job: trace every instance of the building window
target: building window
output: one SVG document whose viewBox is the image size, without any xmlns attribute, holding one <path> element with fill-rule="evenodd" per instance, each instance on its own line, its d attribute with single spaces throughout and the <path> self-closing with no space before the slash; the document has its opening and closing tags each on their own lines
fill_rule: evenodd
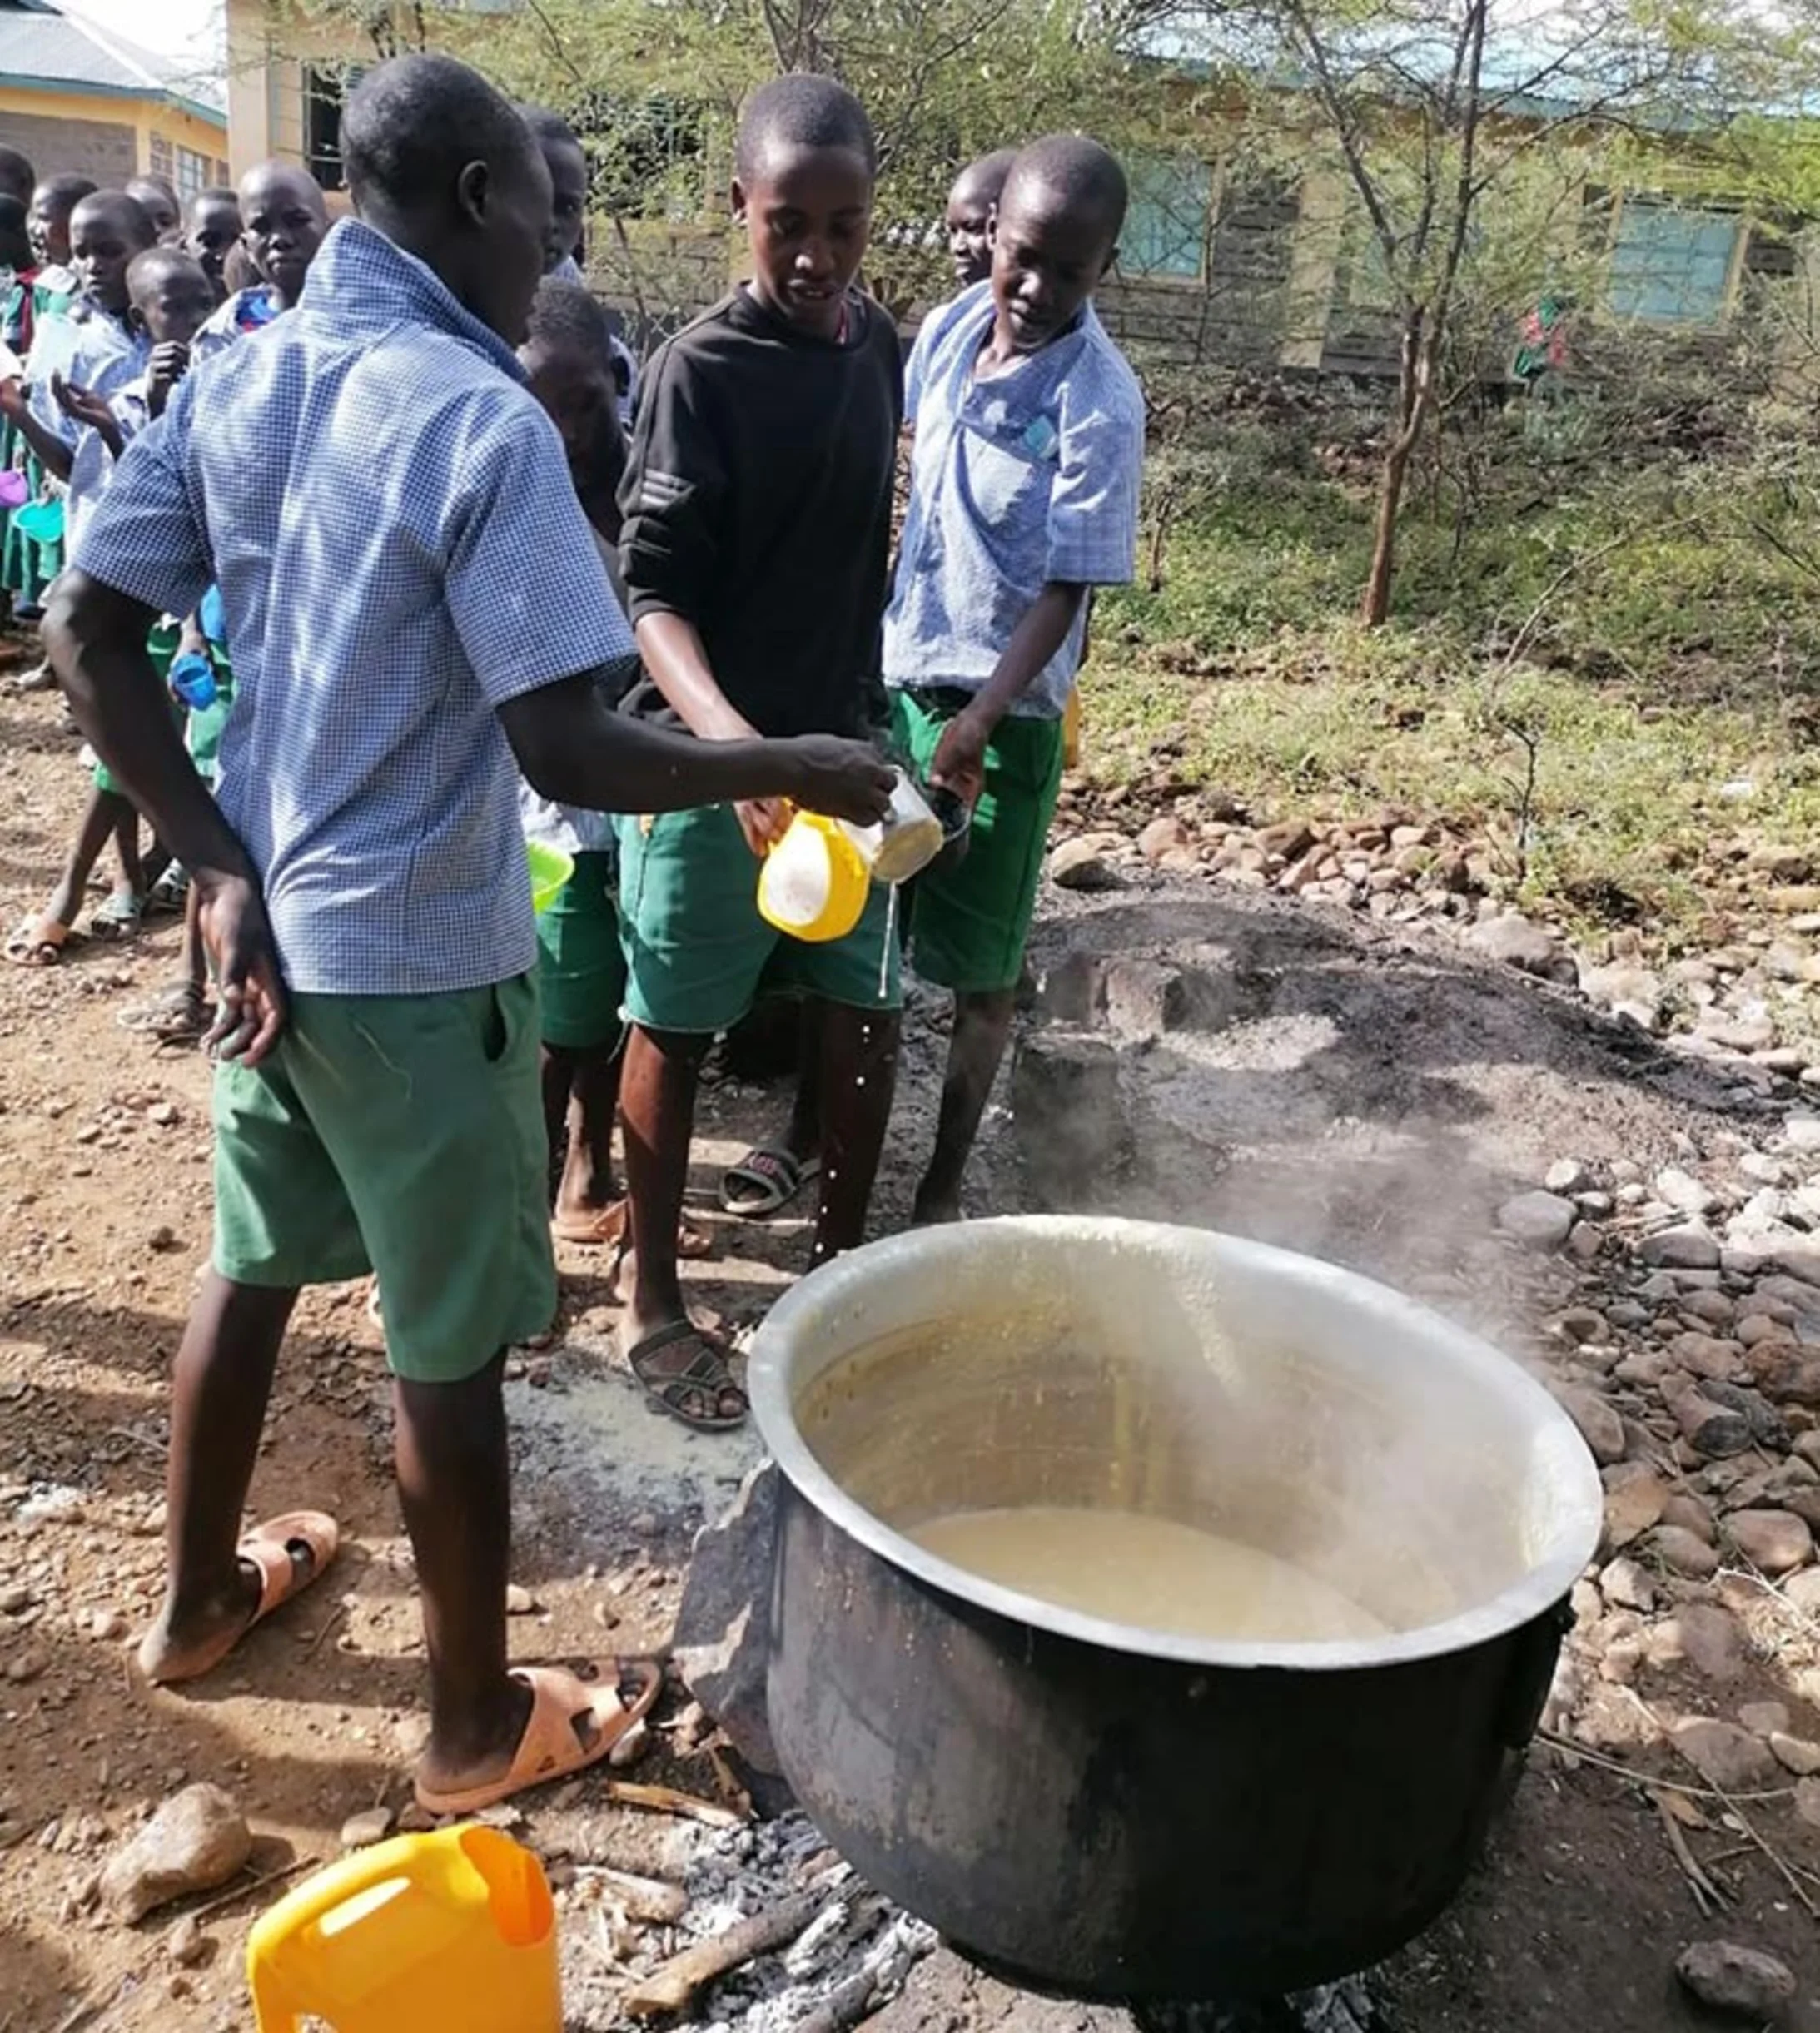
<svg viewBox="0 0 1820 2033">
<path fill-rule="evenodd" d="M 305 164 L 326 191 L 343 189 L 346 181 L 341 155 L 341 117 L 346 97 L 362 74 L 364 66 L 331 67 L 307 65 L 303 67 L 303 135 Z"/>
<path fill-rule="evenodd" d="M 172 177 L 173 169 L 172 146 L 167 137 L 155 132 L 150 137 L 148 167 L 151 173 Z"/>
<path fill-rule="evenodd" d="M 174 184 L 180 198 L 186 200 L 208 187 L 211 170 L 211 159 L 205 155 L 179 145 L 175 150 Z"/>
<path fill-rule="evenodd" d="M 1654 199 L 1621 197 L 1611 256 L 1608 291 L 1609 307 L 1615 316 L 1667 324 L 1709 325 L 1720 321 L 1726 311 L 1742 223 L 1739 214 L 1678 208 Z"/>
<path fill-rule="evenodd" d="M 1120 245 L 1120 267 L 1128 274 L 1199 281 L 1204 276 L 1212 191 L 1211 165 L 1196 157 L 1140 157 L 1132 168 L 1131 202 Z"/>
</svg>

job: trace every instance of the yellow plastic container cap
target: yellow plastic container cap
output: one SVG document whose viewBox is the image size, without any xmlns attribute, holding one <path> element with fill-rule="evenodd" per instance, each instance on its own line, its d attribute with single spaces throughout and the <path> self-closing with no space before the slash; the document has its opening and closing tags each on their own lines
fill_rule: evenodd
<svg viewBox="0 0 1820 2033">
<path fill-rule="evenodd" d="M 868 863 L 838 822 L 819 814 L 798 811 L 781 838 L 769 849 L 760 869 L 758 889 L 758 909 L 768 923 L 792 937 L 810 943 L 838 940 L 853 931 L 864 912 L 870 882 Z"/>
</svg>

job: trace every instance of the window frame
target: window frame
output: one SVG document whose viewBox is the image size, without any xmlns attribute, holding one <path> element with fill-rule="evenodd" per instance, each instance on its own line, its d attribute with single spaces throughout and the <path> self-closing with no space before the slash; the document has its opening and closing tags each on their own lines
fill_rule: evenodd
<svg viewBox="0 0 1820 2033">
<path fill-rule="evenodd" d="M 1619 191 L 1614 194 L 1606 247 L 1603 306 L 1605 315 L 1620 323 L 1641 325 L 1663 331 L 1710 331 L 1723 329 L 1734 311 L 1752 226 L 1745 206 L 1707 195 L 1698 201 L 1678 201 L 1666 193 Z M 1619 260 L 1624 250 L 1624 221 L 1629 213 L 1684 219 L 1701 226 L 1720 221 L 1730 224 L 1731 241 L 1716 299 L 1710 307 L 1665 310 L 1646 307 L 1650 291 L 1691 282 L 1698 251 L 1693 249 L 1678 270 L 1652 276 L 1645 266 L 1629 277 L 1620 277 Z M 1620 303 L 1619 289 L 1628 282 L 1632 301 Z"/>
<path fill-rule="evenodd" d="M 1135 152 L 1126 159 L 1131 192 L 1116 270 L 1121 281 L 1205 290 L 1211 281 L 1212 249 L 1225 182 L 1224 162 L 1186 149 Z M 1141 206 L 1146 201 L 1144 181 L 1146 169 L 1184 170 L 1192 165 L 1202 178 L 1201 221 L 1196 268 L 1142 266 L 1134 256 L 1135 228 Z"/>
</svg>

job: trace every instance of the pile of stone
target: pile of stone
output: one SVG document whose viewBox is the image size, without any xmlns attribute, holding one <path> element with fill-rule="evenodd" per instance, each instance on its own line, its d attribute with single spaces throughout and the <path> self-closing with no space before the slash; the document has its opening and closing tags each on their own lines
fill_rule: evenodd
<svg viewBox="0 0 1820 2033">
<path fill-rule="evenodd" d="M 1717 885 L 1733 913 L 1713 918 L 1715 930 L 1756 917 L 1754 928 L 1717 937 L 1709 950 L 1669 960 L 1652 958 L 1641 932 L 1624 929 L 1577 950 L 1559 927 L 1517 911 L 1505 901 L 1514 872 L 1508 852 L 1460 825 L 1395 807 L 1362 820 L 1294 819 L 1256 823 L 1239 802 L 1216 791 L 1191 789 L 1166 773 L 1139 784 L 1101 788 L 1071 777 L 1062 793 L 1050 875 L 1061 887 L 1089 890 L 1115 887 L 1146 874 L 1199 875 L 1231 887 L 1282 895 L 1363 913 L 1380 922 L 1450 925 L 1479 954 L 1584 993 L 1596 1007 L 1694 1056 L 1735 1065 L 1741 1078 L 1766 1087 L 1778 1077 L 1820 1079 L 1820 887 L 1812 858 L 1794 850 L 1725 843 L 1715 850 Z"/>
<path fill-rule="evenodd" d="M 1499 1211 L 1501 1232 L 1525 1250 L 1560 1250 L 1576 1267 L 1577 1297 L 1554 1316 L 1551 1384 L 1602 1467 L 1607 1522 L 1599 1563 L 1574 1593 L 1578 1626 L 1556 1687 L 1551 1719 L 1584 1741 L 1632 1748 L 1656 1737 L 1722 1790 L 1787 1789 L 1801 1818 L 1820 1827 L 1820 1721 L 1803 1717 L 1799 1705 L 1820 1703 L 1820 1568 L 1814 1563 L 1820 1528 L 1820 1116 L 1793 1113 L 1760 1143 L 1731 1135 L 1725 1148 L 1645 1176 L 1622 1161 L 1599 1173 L 1564 1159 L 1539 1188 L 1514 1197 Z M 1609 1697 L 1658 1669 L 1686 1668 L 1709 1690 L 1733 1689 L 1748 1677 L 1753 1648 L 1777 1659 L 1788 1700 L 1748 1702 L 1734 1715 L 1715 1716 Z"/>
</svg>

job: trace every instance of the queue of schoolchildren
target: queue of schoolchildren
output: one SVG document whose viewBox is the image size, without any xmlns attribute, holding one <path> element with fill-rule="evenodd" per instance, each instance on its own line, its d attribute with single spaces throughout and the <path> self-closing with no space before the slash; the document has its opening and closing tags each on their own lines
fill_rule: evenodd
<svg viewBox="0 0 1820 2033">
<path fill-rule="evenodd" d="M 1054 135 L 974 162 L 955 181 L 947 217 L 957 294 L 925 315 L 910 350 L 863 283 L 878 153 L 863 107 L 834 81 L 793 74 L 753 92 L 738 123 L 731 199 L 750 256 L 748 278 L 637 364 L 577 265 L 589 176 L 584 145 L 554 114 L 514 106 L 453 59 L 412 56 L 374 70 L 350 96 L 342 132 L 351 216 L 337 220 L 306 171 L 275 162 L 182 206 L 156 178 L 103 191 L 0 150 L 0 254 L 13 257 L 0 394 L 13 483 L 2 566 L 16 615 L 42 611 L 47 659 L 91 752 L 92 786 L 61 878 L 5 949 L 22 966 L 56 966 L 77 939 L 129 938 L 156 909 L 186 913 L 178 976 L 121 1021 L 157 1043 L 202 1041 L 215 1055 L 215 1246 L 172 1375 L 167 1595 L 139 1663 L 161 1684 L 200 1677 L 335 1558 L 334 1520 L 306 1508 L 241 1528 L 276 1357 L 301 1286 L 371 1275 L 394 1381 L 398 1481 L 422 1591 L 433 1728 L 416 1778 L 425 1808 L 461 1812 L 594 1761 L 656 1696 L 657 1675 L 633 1664 L 598 1683 L 505 1665 L 510 1502 L 502 1379 L 506 1350 L 549 1333 L 559 1304 L 552 1238 L 616 1253 L 624 1359 L 657 1409 L 702 1430 L 737 1426 L 748 1410 L 720 1332 L 686 1305 L 679 1260 L 707 1247 L 683 1205 L 703 1058 L 766 995 L 800 996 L 812 1043 L 787 1129 L 727 1172 L 722 1207 L 759 1220 L 814 1190 L 813 1265 L 861 1242 L 891 1111 L 904 961 L 955 1003 L 947 1079 L 914 1218 L 958 1219 L 963 1175 L 1011 1028 L 1092 590 L 1131 574 L 1144 427 L 1139 385 L 1093 310 L 1126 206 L 1119 164 L 1091 140 Z M 922 876 L 895 916 L 878 888 L 846 937 L 798 942 L 759 914 L 756 868 L 798 808 L 866 825 L 883 815 L 898 767 L 971 812 L 966 851 Z M 563 847 L 574 874 L 534 920 L 525 838 Z M 113 887 L 80 928 L 91 872 L 107 855 Z M 908 508 L 893 529 L 893 478 L 907 441 Z"/>
</svg>

